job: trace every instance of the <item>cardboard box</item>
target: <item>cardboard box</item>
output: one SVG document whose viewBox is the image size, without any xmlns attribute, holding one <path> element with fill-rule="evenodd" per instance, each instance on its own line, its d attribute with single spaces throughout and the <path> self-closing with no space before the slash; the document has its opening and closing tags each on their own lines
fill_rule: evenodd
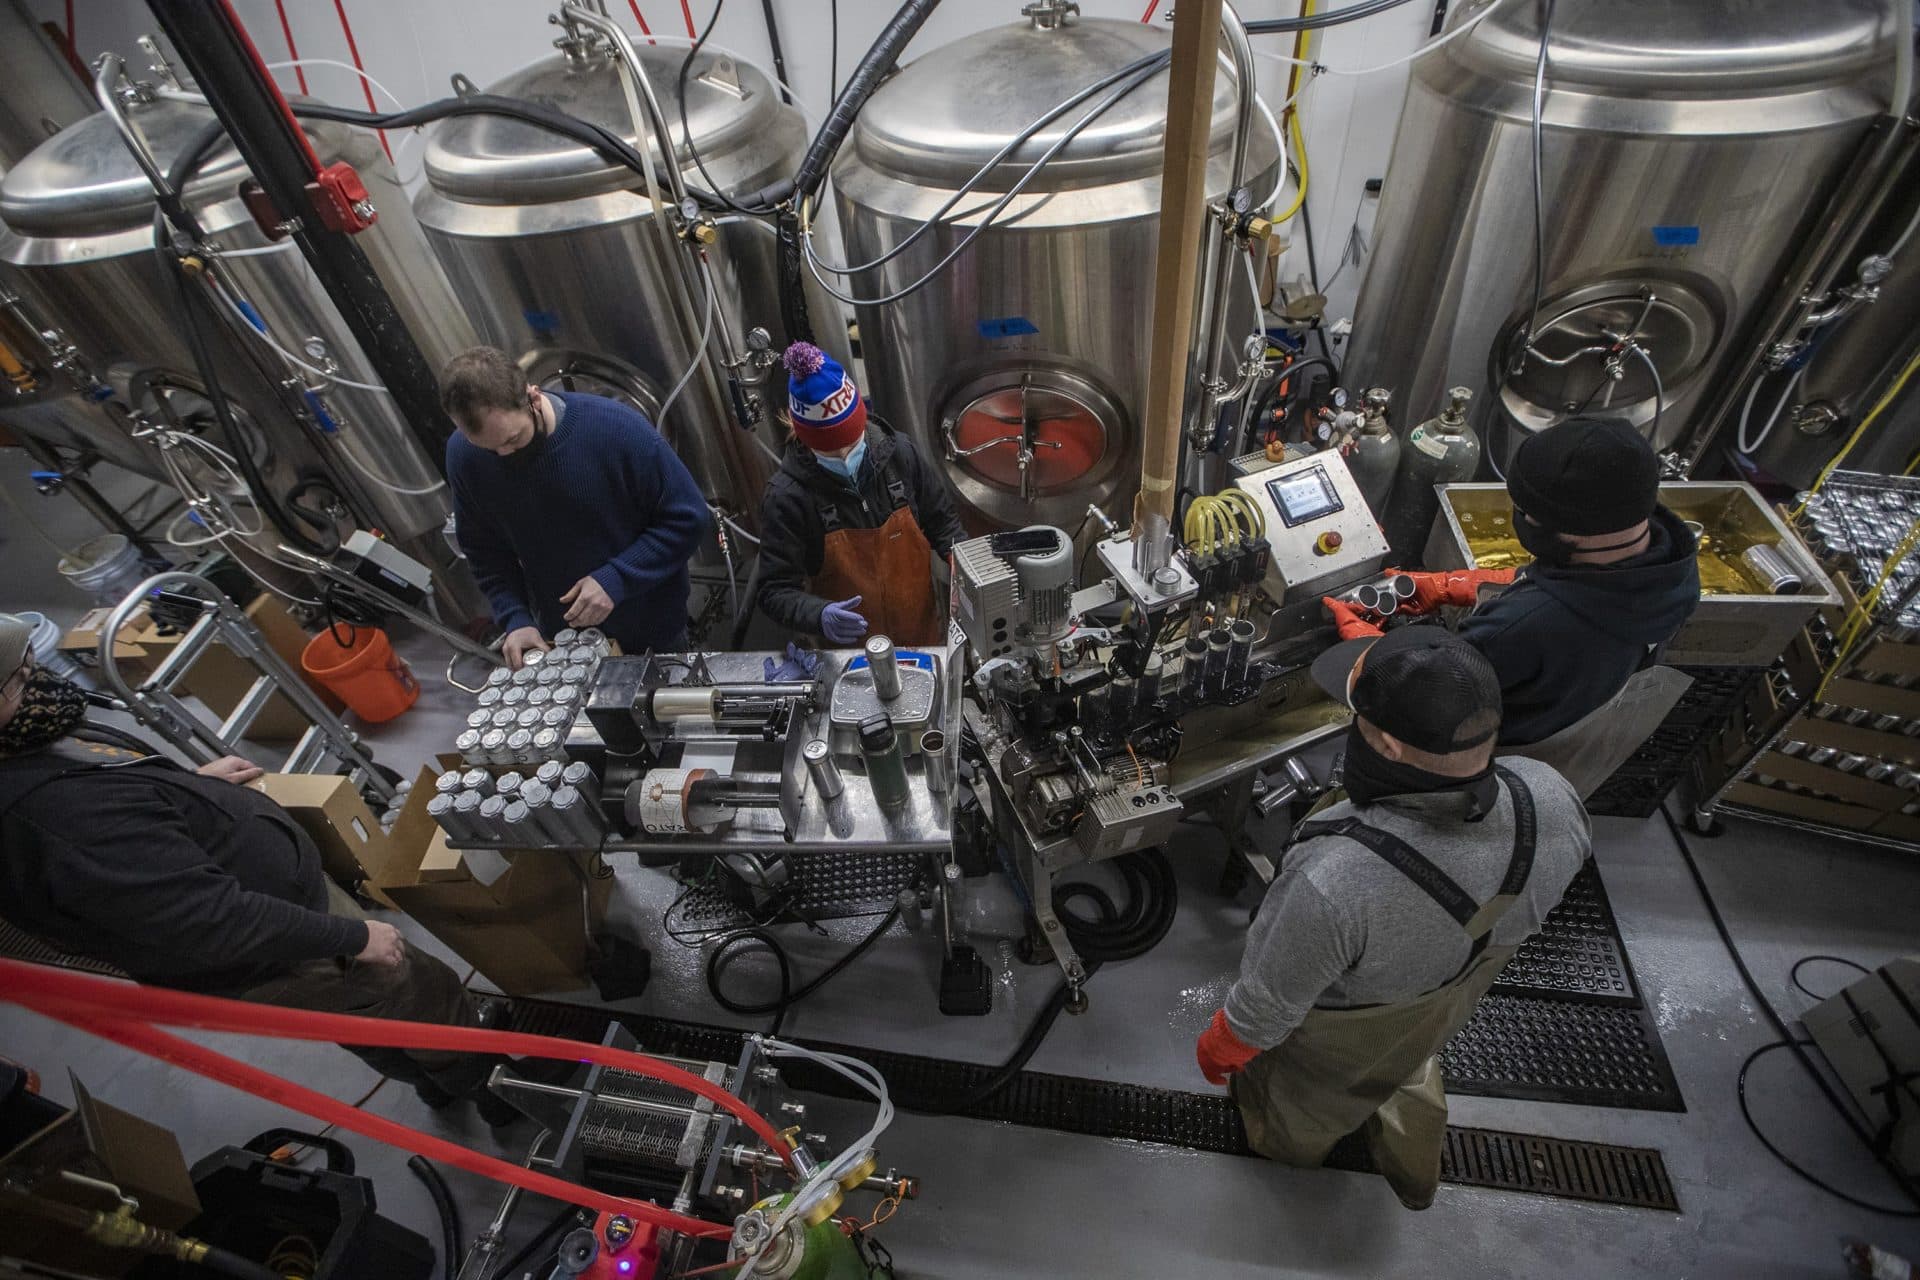
<svg viewBox="0 0 1920 1280">
<path fill-rule="evenodd" d="M 157 658 L 138 642 L 138 637 L 150 625 L 142 609 L 136 612 L 122 628 L 113 650 L 115 664 L 125 680 L 136 684 L 149 676 L 157 663 Z M 90 668 L 98 668 L 101 633 L 113 608 L 104 605 L 85 614 L 64 634 L 58 646 L 59 650 Z"/>
<path fill-rule="evenodd" d="M 592 856 L 541 851 L 507 852 L 505 871 L 490 881 L 448 844 L 442 831 L 425 812 L 437 768 L 423 769 L 388 839 L 386 858 L 370 886 L 381 898 L 407 913 L 509 996 L 574 990 L 590 984 L 588 969 L 589 934 L 603 928 L 612 881 L 591 875 Z"/>
<path fill-rule="evenodd" d="M 1803 1023 L 1867 1119 L 1869 1130 L 1877 1133 L 1893 1120 L 1888 1158 L 1909 1176 L 1920 1176 L 1920 1110 L 1909 1104 L 1891 1109 L 1885 1088 L 1889 1077 L 1888 1058 L 1895 1073 L 1909 1076 L 1920 1069 L 1920 955 L 1895 959 L 1804 1014 Z"/>
<path fill-rule="evenodd" d="M 138 1219 L 147 1225 L 178 1231 L 199 1215 L 201 1207 L 177 1140 L 170 1131 L 92 1098 L 77 1078 L 72 1080 L 76 1106 L 0 1157 L 8 1181 L 39 1197 L 86 1209 L 110 1212 L 117 1206 L 111 1194 L 61 1177 L 63 1170 L 110 1182 L 139 1201 Z M 0 1213 L 0 1253 L 87 1275 L 118 1276 L 132 1269 L 145 1255 L 94 1244 L 66 1228 L 29 1213 Z"/>
<path fill-rule="evenodd" d="M 345 777 L 316 774 L 268 774 L 248 784 L 268 795 L 286 809 L 318 846 L 326 874 L 351 891 L 363 881 L 376 880 L 389 858 L 389 840 L 354 784 Z"/>
</svg>

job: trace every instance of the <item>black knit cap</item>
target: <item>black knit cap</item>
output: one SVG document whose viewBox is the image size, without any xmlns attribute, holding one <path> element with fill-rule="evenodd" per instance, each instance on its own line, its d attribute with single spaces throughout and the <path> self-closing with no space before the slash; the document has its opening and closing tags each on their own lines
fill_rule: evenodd
<svg viewBox="0 0 1920 1280">
<path fill-rule="evenodd" d="M 1380 637 L 1364 637 L 1338 643 L 1318 657 L 1310 669 L 1317 683 L 1331 696 L 1387 734 L 1420 750 L 1443 756 L 1485 744 L 1499 732 L 1502 700 L 1498 677 L 1488 660 L 1473 646 L 1438 624 L 1401 626 Z M 1364 659 L 1356 678 L 1352 669 Z"/>
<path fill-rule="evenodd" d="M 1650 517 L 1658 504 L 1659 465 L 1653 449 L 1634 427 L 1619 419 L 1574 417 L 1521 441 L 1508 469 L 1507 487 L 1515 507 L 1552 532 L 1576 535 L 1596 535 L 1624 530 Z"/>
</svg>

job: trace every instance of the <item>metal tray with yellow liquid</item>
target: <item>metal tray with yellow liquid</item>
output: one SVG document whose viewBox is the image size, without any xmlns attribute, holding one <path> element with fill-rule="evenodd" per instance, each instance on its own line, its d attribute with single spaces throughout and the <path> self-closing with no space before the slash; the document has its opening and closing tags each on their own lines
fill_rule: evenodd
<svg viewBox="0 0 1920 1280">
<path fill-rule="evenodd" d="M 1769 666 L 1816 610 L 1841 604 L 1835 588 L 1806 547 L 1751 486 L 1730 481 L 1672 482 L 1661 485 L 1661 502 L 1698 529 L 1702 603 L 1670 645 L 1664 660 L 1672 666 Z M 1443 486 L 1440 508 L 1424 556 L 1429 569 L 1517 567 L 1531 561 L 1512 533 L 1512 507 L 1504 484 L 1469 483 Z M 1802 581 L 1797 593 L 1768 595 L 1741 564 L 1740 555 L 1753 545 L 1769 545 L 1790 563 Z"/>
</svg>

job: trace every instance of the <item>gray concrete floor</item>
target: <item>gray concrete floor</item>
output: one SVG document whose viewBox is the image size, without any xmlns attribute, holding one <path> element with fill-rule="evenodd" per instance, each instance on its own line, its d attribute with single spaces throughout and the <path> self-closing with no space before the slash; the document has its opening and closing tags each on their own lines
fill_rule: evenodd
<svg viewBox="0 0 1920 1280">
<path fill-rule="evenodd" d="M 1405 1213 L 1378 1179 L 962 1120 L 901 1116 L 881 1144 L 881 1162 L 922 1177 L 926 1190 L 881 1232 L 905 1276 L 1089 1275 L 1605 1277 L 1840 1276 L 1839 1240 L 1855 1236 L 1920 1259 L 1920 1225 L 1858 1211 L 1797 1181 L 1768 1157 L 1740 1122 L 1733 1085 L 1741 1059 L 1773 1036 L 1714 932 L 1663 823 L 1600 819 L 1595 850 L 1689 1109 L 1677 1115 L 1469 1098 L 1453 1101 L 1456 1123 L 1660 1149 L 1683 1207 L 1677 1216 L 1444 1186 L 1429 1212 Z M 1824 951 L 1871 965 L 1920 949 L 1920 861 L 1896 853 L 1734 821 L 1722 839 L 1694 841 L 1712 890 L 1768 1000 L 1791 1020 L 1812 1003 L 1786 981 L 1795 958 Z M 1201 1090 L 1191 1045 L 1232 978 L 1250 895 L 1229 903 L 1211 892 L 1222 854 L 1211 832 L 1185 828 L 1171 850 L 1181 874 L 1182 910 L 1170 937 L 1148 958 L 1106 968 L 1092 983 L 1090 1011 L 1061 1021 L 1032 1064 L 1038 1070 Z M 1010 958 L 1015 911 L 1008 894 L 988 889 L 969 914 L 1001 979 L 991 1017 L 950 1021 L 934 1009 L 935 943 L 911 920 L 789 1017 L 789 1033 L 979 1062 L 1003 1059 L 1058 977 Z M 99 1097 L 173 1128 L 190 1159 L 299 1116 L 10 1008 L 0 1007 L 0 1052 L 39 1068 L 53 1097 L 67 1099 L 69 1068 Z M 1749 1095 L 1767 1133 L 1814 1171 L 1861 1197 L 1891 1205 L 1897 1196 L 1786 1055 L 1756 1067 Z M 664 875 L 619 858 L 615 919 L 655 952 L 655 982 L 632 1007 L 673 1017 L 748 1026 L 714 1007 L 699 974 L 702 956 L 663 936 L 659 916 L 676 889 Z M 0 608 L 36 608 L 70 618 L 87 606 L 51 573 L 51 552 L 0 505 Z M 219 1048 L 344 1099 L 357 1099 L 376 1079 L 358 1060 L 335 1048 L 208 1036 Z M 465 698 L 430 678 L 419 706 L 372 737 L 381 759 L 407 772 L 450 741 Z M 496 1136 L 473 1116 L 429 1113 L 406 1088 L 386 1086 L 366 1109 L 517 1161 L 532 1135 L 524 1126 Z M 438 1241 L 430 1203 L 396 1151 L 350 1136 L 384 1211 Z M 60 538 L 78 536 L 86 521 L 66 500 L 35 496 L 14 450 L 0 450 L 0 482 Z M 868 926 L 847 920 L 822 939 L 790 928 L 797 969 L 810 974 Z M 469 1234 L 486 1223 L 499 1192 L 486 1180 L 449 1170 Z M 821 1099 L 813 1119 L 841 1137 L 866 1118 L 859 1107 Z M 1802 978 L 1819 991 L 1845 981 L 1838 966 L 1809 965 Z M 438 671 L 430 646 L 403 642 L 423 677 Z M 528 1231 L 553 1208 L 529 1199 L 517 1220 Z M 403 917 L 394 920 L 424 946 L 441 949 Z M 743 988 L 755 980 L 750 961 L 735 975 Z"/>
</svg>

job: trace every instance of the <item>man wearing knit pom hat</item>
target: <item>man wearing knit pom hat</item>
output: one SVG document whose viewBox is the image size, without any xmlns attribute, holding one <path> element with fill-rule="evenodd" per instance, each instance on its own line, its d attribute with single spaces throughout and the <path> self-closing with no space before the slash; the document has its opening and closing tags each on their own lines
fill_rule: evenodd
<svg viewBox="0 0 1920 1280">
<path fill-rule="evenodd" d="M 782 627 L 822 635 L 829 644 L 849 646 L 875 633 L 908 645 L 939 643 L 944 637 L 944 622 L 932 575 L 932 557 L 945 558 L 964 534 L 941 476 L 908 439 L 868 412 L 866 401 L 843 368 L 819 348 L 801 341 L 790 346 L 783 357 L 789 374 L 789 418 L 792 431 L 779 471 L 768 484 L 761 511 L 763 583 L 759 606 Z"/>
</svg>

